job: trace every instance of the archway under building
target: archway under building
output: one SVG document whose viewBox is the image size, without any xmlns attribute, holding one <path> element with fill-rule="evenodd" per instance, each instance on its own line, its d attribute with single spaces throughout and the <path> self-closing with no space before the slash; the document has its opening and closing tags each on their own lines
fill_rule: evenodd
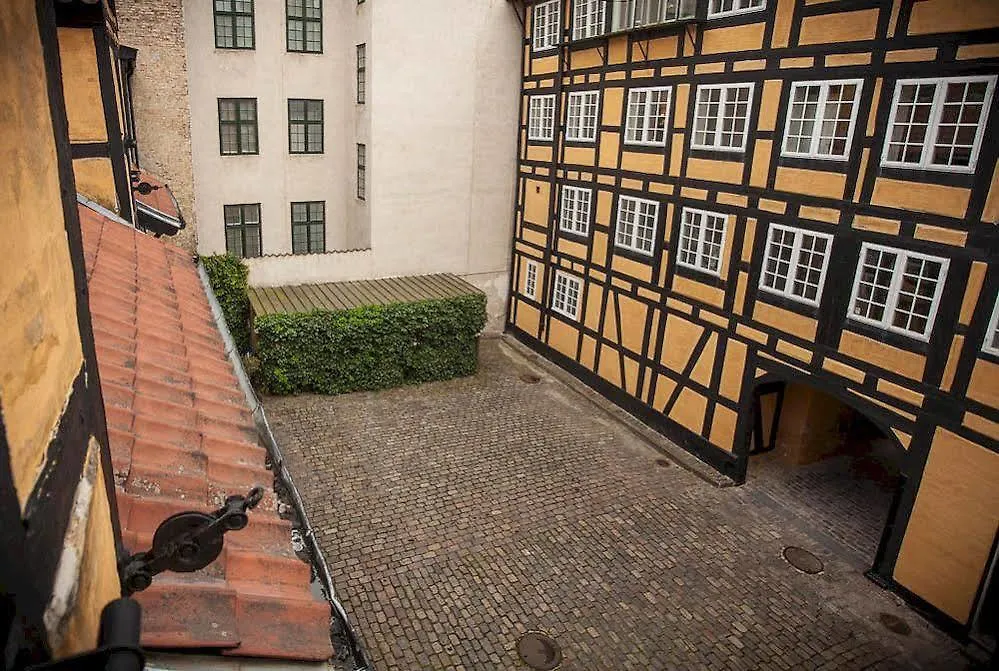
<svg viewBox="0 0 999 671">
<path fill-rule="evenodd" d="M 895 436 L 842 399 L 803 382 L 770 382 L 757 388 L 753 407 L 754 419 L 750 441 L 747 482 L 753 489 L 763 493 L 818 532 L 830 539 L 862 570 L 873 566 L 894 512 L 894 503 L 904 481 L 903 461 L 905 452 Z"/>
</svg>

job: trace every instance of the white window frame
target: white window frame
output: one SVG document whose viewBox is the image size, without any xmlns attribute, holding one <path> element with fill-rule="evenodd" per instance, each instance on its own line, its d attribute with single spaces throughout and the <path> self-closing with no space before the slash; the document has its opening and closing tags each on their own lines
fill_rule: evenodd
<svg viewBox="0 0 999 671">
<path fill-rule="evenodd" d="M 532 50 L 536 52 L 552 49 L 558 46 L 561 29 L 561 6 L 562 0 L 549 0 L 534 5 L 532 21 Z M 544 20 L 539 22 L 539 15 L 544 14 Z"/>
<path fill-rule="evenodd" d="M 625 124 L 624 145 L 652 146 L 665 146 L 667 137 L 670 132 L 672 95 L 672 86 L 658 86 L 656 87 L 645 87 L 629 89 L 625 110 Z M 629 133 L 635 130 L 631 125 L 631 117 L 629 113 L 632 103 L 632 96 L 636 94 L 645 93 L 651 94 L 653 92 L 659 92 L 665 95 L 666 101 L 666 113 L 664 119 L 664 135 L 661 141 L 647 139 L 650 135 L 650 122 L 654 117 L 651 113 L 653 106 L 651 102 L 651 95 L 647 96 L 644 104 L 643 117 L 643 127 L 641 133 L 641 139 L 635 140 L 628 139 Z"/>
<path fill-rule="evenodd" d="M 728 231 L 728 221 L 729 215 L 697 208 L 683 207 L 681 211 L 680 226 L 677 236 L 677 250 L 676 261 L 677 265 L 717 277 L 721 277 Z M 684 220 L 687 213 L 723 219 L 719 248 L 717 269 L 713 270 L 705 265 L 705 261 L 710 258 L 705 251 L 707 227 L 702 217 L 697 228 L 697 243 L 694 264 L 681 259 Z"/>
<path fill-rule="evenodd" d="M 997 296 L 992 314 L 983 344 L 982 349 L 985 352 L 999 357 L 999 344 L 993 345 L 989 343 L 995 339 L 996 333 L 999 328 L 999 296 Z"/>
<path fill-rule="evenodd" d="M 823 160 L 848 161 L 850 154 L 858 115 L 860 98 L 863 87 L 863 79 L 845 79 L 843 80 L 829 80 L 793 82 L 790 91 L 787 103 L 788 112 L 781 147 L 783 156 Z M 824 115 L 830 87 L 838 85 L 852 85 L 857 86 L 843 155 L 819 153 L 818 148 L 822 134 L 821 129 L 825 119 Z M 789 137 L 792 120 L 791 114 L 796 88 L 820 86 L 819 99 L 817 103 L 817 111 L 811 136 L 809 151 L 805 152 L 795 152 L 787 150 L 787 141 Z"/>
<path fill-rule="evenodd" d="M 765 10 L 767 5 L 767 0 L 762 0 L 758 6 L 750 5 L 755 0 L 733 0 L 733 4 L 741 4 L 744 6 L 728 10 L 716 10 L 715 8 L 721 0 L 709 0 L 707 18 L 714 18 L 737 15 Z"/>
<path fill-rule="evenodd" d="M 660 203 L 654 200 L 622 195 L 618 200 L 617 220 L 614 241 L 615 247 L 626 249 L 647 256 L 652 256 L 655 252 L 658 230 Z M 643 215 L 640 210 L 643 205 L 652 206 L 651 249 L 645 250 L 637 244 L 638 235 L 639 217 L 650 216 L 647 214 Z M 632 224 L 632 232 L 627 241 L 621 241 L 618 237 L 622 235 L 622 214 L 625 208 L 626 200 L 634 203 L 635 220 Z"/>
<path fill-rule="evenodd" d="M 857 262 L 857 269 L 848 307 L 848 319 L 922 341 L 929 341 L 933 329 L 949 267 L 949 259 L 895 247 L 865 242 L 862 245 Z M 906 262 L 910 257 L 941 263 L 941 269 L 927 319 L 925 333 L 920 333 L 896 327 L 892 323 L 897 305 Z M 863 260 L 866 256 L 867 251 L 872 249 L 896 254 L 896 259 L 886 299 L 883 319 L 877 320 L 854 314 L 854 307 L 857 299 L 863 268 Z"/>
<path fill-rule="evenodd" d="M 605 0 L 574 0 L 573 11 L 573 40 L 580 40 L 603 35 L 605 31 L 605 12 L 606 4 Z M 584 23 L 579 20 L 584 16 L 588 20 Z"/>
<path fill-rule="evenodd" d="M 556 95 L 552 94 L 529 96 L 528 111 L 528 140 L 551 142 L 554 136 L 555 104 Z M 545 124 L 544 108 L 550 106 L 551 112 L 549 119 L 550 123 Z M 538 133 L 533 132 L 535 118 L 537 121 Z"/>
<path fill-rule="evenodd" d="M 535 300 L 537 299 L 537 292 L 538 264 L 536 261 L 526 260 L 525 270 L 524 295 Z"/>
<path fill-rule="evenodd" d="M 831 254 L 834 235 L 781 224 L 771 224 L 768 230 L 765 246 L 763 264 L 760 275 L 759 287 L 761 291 L 784 297 L 790 300 L 818 307 L 820 303 L 827 271 Z M 811 299 L 793 293 L 793 287 L 797 271 L 801 264 L 801 254 L 804 234 L 826 240 L 827 245 L 819 275 L 818 285 L 815 298 Z M 766 286 L 765 281 L 768 263 L 771 258 L 771 244 L 772 236 L 775 231 L 780 231 L 790 233 L 794 236 L 791 256 L 783 290 L 772 287 Z"/>
<path fill-rule="evenodd" d="M 570 234 L 582 236 L 588 236 L 593 209 L 592 204 L 593 189 L 564 185 L 561 192 L 559 216 L 559 229 Z M 580 213 L 585 208 L 585 215 L 580 218 Z"/>
<path fill-rule="evenodd" d="M 579 304 L 582 298 L 582 289 L 583 283 L 582 278 L 562 271 L 556 271 L 553 285 L 551 303 L 551 310 L 556 313 L 578 322 Z M 569 309 L 568 296 L 568 290 L 569 284 L 575 284 L 577 297 L 572 310 Z M 556 305 L 556 299 L 558 294 L 559 288 L 562 283 L 564 283 L 565 289 L 565 306 L 561 308 Z"/>
<path fill-rule="evenodd" d="M 991 105 L 994 94 L 997 76 L 975 76 L 901 79 L 896 82 L 887 128 L 881 160 L 882 166 L 906 169 L 966 173 L 970 173 L 975 171 L 984 137 Z M 955 83 L 980 82 L 987 81 L 987 88 L 981 116 L 978 125 L 968 166 L 952 166 L 935 164 L 931 162 L 934 149 L 939 133 L 939 128 L 947 84 Z M 919 163 L 914 163 L 888 160 L 888 156 L 891 144 L 891 134 L 898 113 L 899 99 L 903 86 L 913 84 L 935 84 L 936 88 Z"/>
<path fill-rule="evenodd" d="M 698 85 L 696 89 L 693 125 L 691 132 L 691 149 L 698 149 L 736 153 L 744 153 L 746 148 L 750 127 L 750 122 L 752 118 L 752 108 L 754 100 L 755 84 L 751 82 L 742 83 Z M 747 112 L 740 146 L 736 147 L 723 146 L 719 144 L 698 144 L 695 139 L 697 135 L 697 108 L 700 104 L 702 92 L 714 90 L 723 90 L 723 96 L 719 103 L 718 127 L 714 130 L 716 143 L 720 139 L 722 132 L 721 125 L 724 110 L 730 91 L 749 87 L 749 96 L 747 102 Z"/>
<path fill-rule="evenodd" d="M 566 112 L 565 139 L 568 141 L 592 143 L 596 141 L 597 133 L 599 128 L 601 96 L 599 90 L 586 90 L 569 92 L 566 102 Z M 595 97 L 595 102 L 590 135 L 586 134 L 587 128 L 585 121 L 589 118 L 583 113 L 587 105 L 588 97 Z M 579 100 L 579 121 L 573 122 L 572 112 L 574 100 Z"/>
</svg>

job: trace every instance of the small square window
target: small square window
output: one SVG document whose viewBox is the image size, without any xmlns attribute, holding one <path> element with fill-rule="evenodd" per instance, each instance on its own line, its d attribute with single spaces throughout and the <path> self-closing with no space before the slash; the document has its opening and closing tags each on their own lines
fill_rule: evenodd
<svg viewBox="0 0 999 671">
<path fill-rule="evenodd" d="M 844 160 L 848 158 L 856 121 L 862 84 L 861 80 L 795 83 L 791 89 L 783 150 L 783 155 L 807 158 Z"/>
<path fill-rule="evenodd" d="M 533 51 L 539 51 L 552 48 L 558 45 L 561 26 L 560 6 L 561 0 L 551 0 L 535 4 L 533 12 Z"/>
<path fill-rule="evenodd" d="M 219 116 L 220 154 L 225 155 L 258 154 L 257 99 L 245 98 L 219 98 L 218 102 Z"/>
<path fill-rule="evenodd" d="M 861 250 L 849 315 L 851 319 L 922 340 L 928 340 L 938 308 L 949 263 L 947 259 L 880 245 L 864 243 Z"/>
<path fill-rule="evenodd" d="M 233 49 L 255 49 L 254 21 L 254 0 L 213 0 L 213 6 L 215 41 L 216 48 Z"/>
<path fill-rule="evenodd" d="M 590 221 L 592 190 L 584 188 L 569 186 L 562 186 L 562 192 L 559 225 L 560 230 L 570 233 L 584 236 L 588 234 Z"/>
<path fill-rule="evenodd" d="M 310 201 L 308 202 L 291 202 L 292 250 L 294 254 L 309 254 L 325 252 L 325 201 Z"/>
<path fill-rule="evenodd" d="M 600 35 L 604 33 L 606 0 L 574 0 L 573 17 L 574 15 L 573 39 L 583 39 Z"/>
<path fill-rule="evenodd" d="M 616 246 L 624 248 L 650 256 L 654 251 L 659 207 L 659 203 L 655 201 L 620 195 L 615 240 Z"/>
<path fill-rule="evenodd" d="M 321 154 L 324 150 L 324 108 L 322 100 L 300 99 L 288 99 L 289 136 L 289 151 L 293 154 Z"/>
<path fill-rule="evenodd" d="M 581 294 L 581 279 L 563 272 L 556 272 L 551 306 L 553 311 L 573 320 L 578 320 L 579 305 Z"/>
<path fill-rule="evenodd" d="M 528 140 L 549 141 L 553 140 L 555 99 L 555 95 L 544 95 L 540 96 L 531 96 L 529 100 L 528 125 Z"/>
<path fill-rule="evenodd" d="M 599 91 L 586 91 L 584 92 L 571 92 L 568 97 L 568 109 L 565 136 L 567 140 L 587 142 L 595 141 L 597 132 L 599 100 Z"/>
<path fill-rule="evenodd" d="M 698 85 L 693 134 L 691 148 L 699 149 L 742 152 L 745 148 L 748 132 L 749 117 L 752 103 L 753 84 L 734 84 L 732 85 Z"/>
<path fill-rule="evenodd" d="M 288 51 L 293 52 L 321 53 L 323 49 L 322 38 L 322 0 L 286 0 L 287 44 Z"/>
<path fill-rule="evenodd" d="M 760 287 L 765 291 L 784 296 L 790 299 L 812 305 L 819 304 L 833 239 L 832 235 L 774 224 L 770 228 L 762 271 Z"/>
<path fill-rule="evenodd" d="M 727 220 L 726 215 L 690 208 L 682 208 L 677 264 L 721 277 L 722 253 L 724 248 Z"/>
<path fill-rule="evenodd" d="M 664 146 L 668 128 L 671 92 L 671 87 L 632 88 L 628 94 L 625 134 L 625 144 Z"/>
<path fill-rule="evenodd" d="M 228 254 L 242 258 L 258 257 L 262 255 L 261 235 L 260 204 L 255 204 L 224 205 L 224 217 L 226 244 L 226 250 Z"/>
<path fill-rule="evenodd" d="M 766 5 L 766 0 L 710 0 L 708 14 L 709 18 L 759 11 L 765 9 Z"/>
</svg>

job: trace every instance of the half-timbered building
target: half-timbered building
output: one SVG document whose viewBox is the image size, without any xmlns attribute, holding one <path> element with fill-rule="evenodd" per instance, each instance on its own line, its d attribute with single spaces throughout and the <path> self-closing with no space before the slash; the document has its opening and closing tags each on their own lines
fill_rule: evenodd
<svg viewBox="0 0 999 671">
<path fill-rule="evenodd" d="M 995 564 L 999 497 L 999 233 L 999 106 L 994 103 L 999 60 L 999 4 L 988 0 L 620 0 L 546 0 L 525 6 L 521 112 L 508 331 L 738 482 L 745 481 L 752 455 L 777 445 L 791 463 L 815 461 L 837 447 L 844 408 L 876 426 L 898 455 L 900 477 L 870 574 L 961 634 L 976 633 L 997 599 L 988 579 Z"/>
</svg>

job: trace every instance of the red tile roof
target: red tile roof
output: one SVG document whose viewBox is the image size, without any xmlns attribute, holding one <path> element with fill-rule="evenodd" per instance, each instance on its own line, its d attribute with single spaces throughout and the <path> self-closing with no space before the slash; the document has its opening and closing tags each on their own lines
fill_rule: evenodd
<svg viewBox="0 0 999 671">
<path fill-rule="evenodd" d="M 247 528 L 226 534 L 223 554 L 204 571 L 188 574 L 163 573 L 156 577 L 151 587 L 135 596 L 143 605 L 142 644 L 159 648 L 217 648 L 226 654 L 316 661 L 330 657 L 329 604 L 314 597 L 309 589 L 310 568 L 296 557 L 290 544 L 290 524 L 276 515 L 276 499 L 268 486 L 274 478 L 264 467 L 265 456 L 248 406 L 235 377 L 192 257 L 186 252 L 80 206 L 95 341 L 107 419 L 124 543 L 130 551 L 147 550 L 158 523 L 171 514 L 186 510 L 212 511 L 220 507 L 227 494 L 244 494 L 257 483 L 270 492 L 251 514 Z"/>
</svg>

